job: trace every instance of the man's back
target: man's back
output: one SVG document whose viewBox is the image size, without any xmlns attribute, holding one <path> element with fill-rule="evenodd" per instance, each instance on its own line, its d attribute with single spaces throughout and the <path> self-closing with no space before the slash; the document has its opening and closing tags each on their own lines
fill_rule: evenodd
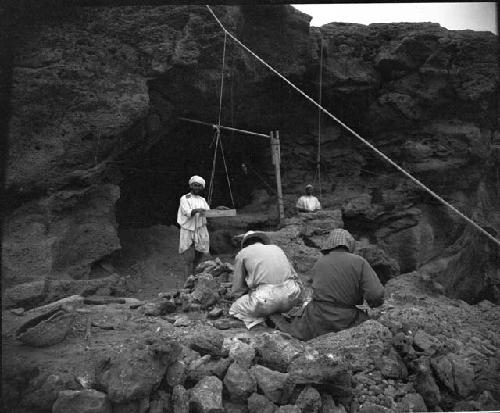
<svg viewBox="0 0 500 413">
<path fill-rule="evenodd" d="M 328 302 L 351 306 L 363 303 L 364 296 L 370 306 L 377 306 L 383 303 L 384 290 L 376 274 L 364 258 L 357 255 L 342 251 L 332 251 L 327 255 L 323 256 L 315 265 L 313 269 L 313 298 L 318 301 Z"/>
<path fill-rule="evenodd" d="M 275 245 L 265 245 L 257 243 L 242 249 L 237 256 L 235 261 L 241 260 L 246 271 L 247 275 L 247 283 L 250 289 L 260 284 L 280 284 L 287 280 L 292 274 L 292 268 L 282 249 Z"/>
</svg>

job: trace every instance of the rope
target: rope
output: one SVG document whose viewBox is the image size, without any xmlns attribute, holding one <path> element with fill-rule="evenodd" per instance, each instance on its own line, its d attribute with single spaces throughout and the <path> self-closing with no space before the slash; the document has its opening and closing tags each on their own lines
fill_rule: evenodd
<svg viewBox="0 0 500 413">
<path fill-rule="evenodd" d="M 217 122 L 216 130 L 212 144 L 215 142 L 214 154 L 213 159 L 211 175 L 209 187 L 208 203 L 211 204 L 213 196 L 215 172 L 216 168 L 217 152 L 218 147 L 220 146 L 223 162 L 231 200 L 233 208 L 235 207 L 228 171 L 227 164 L 225 158 L 222 142 L 220 135 L 221 126 L 222 106 L 223 99 L 224 79 L 225 60 L 226 54 L 227 39 L 227 35 L 225 32 L 224 39 L 223 52 L 222 59 L 221 80 L 219 98 L 219 105 L 218 124 Z"/>
<path fill-rule="evenodd" d="M 224 37 L 223 54 L 222 59 L 221 80 L 220 90 L 219 101 L 219 108 L 218 125 L 220 128 L 221 124 L 222 104 L 223 95 L 224 79 L 225 58 L 226 53 L 227 35 L 225 32 Z"/>
<path fill-rule="evenodd" d="M 212 200 L 214 185 L 214 180 L 216 163 L 217 155 L 217 150 L 219 142 L 220 134 L 220 129 L 216 128 L 214 135 L 214 139 L 215 143 L 212 165 L 211 177 L 209 186 L 208 203 L 210 205 Z"/>
<path fill-rule="evenodd" d="M 221 139 L 220 144 L 221 152 L 224 166 L 226 175 L 226 178 L 228 185 L 230 196 L 233 208 L 235 207 L 234 199 L 233 196 L 231 188 L 230 180 L 228 172 L 228 170 L 226 162 L 223 148 L 222 144 L 222 140 Z"/>
<path fill-rule="evenodd" d="M 226 35 L 229 35 L 237 44 L 249 53 L 272 72 L 279 77 L 295 90 L 323 112 L 380 156 L 400 172 L 417 185 L 426 191 L 436 199 L 445 205 L 487 237 L 500 247 L 500 240 L 494 237 L 488 232 L 471 219 L 441 197 L 397 164 L 368 141 L 362 137 L 356 132 L 318 103 L 265 61 L 257 55 L 226 29 L 222 23 L 217 17 L 209 5 L 205 5 Z"/>
<path fill-rule="evenodd" d="M 322 114 L 321 110 L 318 110 L 318 146 L 316 164 L 316 173 L 318 180 L 319 190 L 319 194 L 320 200 L 322 195 L 321 174 L 321 118 Z M 319 104 L 322 105 L 322 89 L 323 67 L 323 39 L 321 39 L 320 63 L 319 86 Z"/>
</svg>

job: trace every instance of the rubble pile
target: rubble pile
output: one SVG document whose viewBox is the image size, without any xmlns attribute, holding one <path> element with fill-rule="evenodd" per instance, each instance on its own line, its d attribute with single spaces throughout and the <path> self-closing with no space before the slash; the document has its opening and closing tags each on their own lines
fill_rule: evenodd
<svg viewBox="0 0 500 413">
<path fill-rule="evenodd" d="M 327 334 L 306 342 L 299 341 L 286 334 L 264 327 L 253 331 L 235 327 L 222 330 L 214 327 L 203 312 L 192 312 L 203 316 L 196 319 L 186 314 L 151 316 L 140 310 L 148 304 L 135 302 L 88 306 L 110 312 L 113 308 L 127 320 L 123 326 L 115 325 L 114 341 L 104 343 L 105 335 L 91 343 L 84 362 L 76 366 L 58 365 L 51 359 L 31 370 L 25 360 L 22 372 L 15 357 L 5 359 L 7 395 L 4 405 L 11 412 L 87 411 L 85 406 L 97 406 L 95 412 L 248 412 L 360 412 L 490 410 L 500 408 L 500 337 L 499 332 L 500 308 L 486 301 L 474 306 L 429 292 L 425 274 L 411 273 L 390 280 L 387 285 L 387 298 L 378 318 L 341 332 Z M 198 285 L 230 277 L 230 265 L 210 260 L 192 279 L 193 285 L 180 291 L 162 294 L 164 300 L 171 300 L 179 311 L 183 311 L 183 296 L 194 302 Z M 73 348 L 73 354 L 78 358 L 78 334 L 49 349 Z M 212 304 L 208 301 L 196 303 L 205 306 L 207 312 Z M 111 332 L 94 328 L 102 334 Z"/>
<path fill-rule="evenodd" d="M 211 319 L 215 319 L 221 316 L 224 312 L 227 314 L 228 301 L 225 297 L 228 291 L 231 287 L 231 278 L 233 271 L 233 267 L 231 263 L 222 262 L 218 257 L 214 260 L 210 260 L 200 263 L 195 270 L 195 274 L 188 277 L 182 289 L 175 289 L 159 293 L 157 298 L 142 305 L 141 310 L 148 316 L 162 316 L 176 312 L 187 312 L 207 311 L 207 317 Z"/>
</svg>

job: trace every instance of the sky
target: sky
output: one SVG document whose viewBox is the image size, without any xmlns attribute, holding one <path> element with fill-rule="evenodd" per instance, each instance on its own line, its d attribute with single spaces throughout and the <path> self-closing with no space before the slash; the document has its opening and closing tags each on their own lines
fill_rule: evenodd
<svg viewBox="0 0 500 413">
<path fill-rule="evenodd" d="M 359 4 L 323 4 L 293 5 L 299 10 L 313 17 L 311 26 L 320 26 L 332 22 L 343 22 L 367 24 L 373 23 L 402 22 L 433 22 L 438 23 L 442 26 L 451 30 L 463 30 L 490 31 L 498 35 L 498 25 L 496 15 L 497 11 L 495 2 L 443 3 L 393 3 Z"/>
</svg>

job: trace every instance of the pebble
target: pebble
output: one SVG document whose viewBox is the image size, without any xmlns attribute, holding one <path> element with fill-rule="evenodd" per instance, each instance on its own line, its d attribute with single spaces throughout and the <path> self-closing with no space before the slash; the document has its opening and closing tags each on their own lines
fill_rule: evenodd
<svg viewBox="0 0 500 413">
<path fill-rule="evenodd" d="M 173 324 L 174 327 L 187 327 L 191 325 L 192 325 L 193 322 L 188 317 L 182 316 L 176 319 L 176 320 Z"/>
<path fill-rule="evenodd" d="M 223 313 L 223 312 L 222 308 L 217 308 L 217 307 L 208 312 L 207 317 L 210 319 L 215 319 L 220 317 Z"/>
<path fill-rule="evenodd" d="M 20 316 L 24 314 L 25 310 L 22 308 L 14 308 L 9 311 L 15 315 Z"/>
</svg>

